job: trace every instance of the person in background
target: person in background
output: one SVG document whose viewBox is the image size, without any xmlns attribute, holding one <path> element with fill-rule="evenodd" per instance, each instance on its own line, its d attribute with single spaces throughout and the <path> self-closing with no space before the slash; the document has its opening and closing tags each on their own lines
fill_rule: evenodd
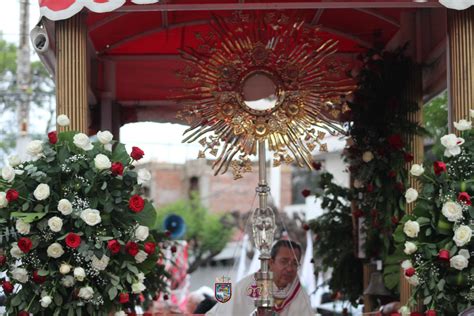
<svg viewBox="0 0 474 316">
<path fill-rule="evenodd" d="M 314 313 L 311 306 L 309 297 L 300 284 L 297 273 L 301 256 L 301 247 L 298 243 L 287 240 L 279 240 L 273 246 L 271 252 L 271 258 L 269 262 L 269 267 L 273 274 L 273 290 L 274 304 L 273 311 L 276 315 L 285 316 L 312 316 Z M 226 315 L 244 316 L 251 315 L 255 310 L 253 294 L 254 294 L 255 282 L 254 275 L 252 274 L 243 279 L 233 286 L 231 299 L 225 303 L 218 302 L 206 315 Z"/>
</svg>

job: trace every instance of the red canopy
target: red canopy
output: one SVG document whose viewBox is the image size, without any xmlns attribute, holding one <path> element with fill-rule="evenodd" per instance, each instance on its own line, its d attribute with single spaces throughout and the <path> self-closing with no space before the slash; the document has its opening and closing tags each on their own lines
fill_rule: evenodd
<svg viewBox="0 0 474 316">
<path fill-rule="evenodd" d="M 357 54 L 376 45 L 384 46 L 399 35 L 402 14 L 418 8 L 431 8 L 442 7 L 436 0 L 419 3 L 411 0 L 391 1 L 355 1 L 316 1 L 304 0 L 300 1 L 216 0 L 208 0 L 204 3 L 200 0 L 95 0 L 39 0 L 42 16 L 50 21 L 65 19 L 84 9 L 88 11 L 87 22 L 90 43 L 94 53 L 90 53 L 91 63 L 91 73 L 90 88 L 96 98 L 91 98 L 91 103 L 100 103 L 104 92 L 122 107 L 122 111 L 125 115 L 122 123 L 129 121 L 175 121 L 175 113 L 181 107 L 173 100 L 181 93 L 183 84 L 176 74 L 184 65 L 178 52 L 185 47 L 197 47 L 200 43 L 195 37 L 210 31 L 209 22 L 213 15 L 230 16 L 237 10 L 251 10 L 256 14 L 273 9 L 284 10 L 288 16 L 298 16 L 305 20 L 308 25 L 320 26 L 322 38 L 331 38 L 339 40 L 339 60 L 348 63 L 355 61 Z M 49 21 L 50 31 L 53 24 Z"/>
</svg>

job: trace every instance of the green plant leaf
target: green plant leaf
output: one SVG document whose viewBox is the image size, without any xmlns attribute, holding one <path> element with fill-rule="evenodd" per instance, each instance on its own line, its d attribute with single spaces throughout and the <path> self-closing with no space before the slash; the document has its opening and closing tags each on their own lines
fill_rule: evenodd
<svg viewBox="0 0 474 316">
<path fill-rule="evenodd" d="M 11 215 L 12 218 L 17 218 L 22 220 L 23 222 L 28 223 L 32 223 L 41 219 L 47 214 L 46 212 L 34 213 L 14 212 L 12 212 Z"/>
</svg>

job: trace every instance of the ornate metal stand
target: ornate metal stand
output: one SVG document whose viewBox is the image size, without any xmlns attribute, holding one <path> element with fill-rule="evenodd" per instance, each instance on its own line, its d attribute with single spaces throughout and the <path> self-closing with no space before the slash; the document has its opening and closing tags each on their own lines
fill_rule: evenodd
<svg viewBox="0 0 474 316">
<path fill-rule="evenodd" d="M 258 146 L 259 170 L 259 182 L 256 191 L 259 196 L 259 207 L 256 208 L 252 216 L 252 227 L 255 244 L 260 253 L 261 268 L 259 272 L 255 273 L 255 277 L 257 286 L 260 290 L 260 296 L 254 301 L 257 308 L 257 315 L 272 315 L 273 301 L 273 276 L 269 269 L 270 253 L 276 227 L 275 222 L 275 216 L 273 210 L 267 204 L 267 199 L 270 188 L 267 183 L 266 176 L 265 141 L 259 141 Z"/>
</svg>

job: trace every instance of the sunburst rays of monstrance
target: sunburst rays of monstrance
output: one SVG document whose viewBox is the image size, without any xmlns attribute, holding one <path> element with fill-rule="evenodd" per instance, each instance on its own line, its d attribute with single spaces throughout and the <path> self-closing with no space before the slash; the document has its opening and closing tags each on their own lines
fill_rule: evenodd
<svg viewBox="0 0 474 316">
<path fill-rule="evenodd" d="M 214 17 L 208 35 L 196 34 L 201 43 L 198 48 L 189 48 L 182 52 L 182 57 L 190 64 L 179 74 L 190 86 L 180 99 L 186 101 L 186 107 L 178 115 L 187 120 L 190 126 L 185 132 L 184 142 L 198 141 L 205 148 L 198 153 L 203 159 L 207 152 L 216 157 L 213 166 L 216 174 L 225 173 L 231 165 L 235 180 L 242 177 L 242 173 L 252 170 L 249 156 L 259 154 L 259 181 L 256 190 L 259 196 L 259 206 L 252 214 L 252 231 L 256 248 L 260 250 L 261 269 L 255 275 L 256 285 L 261 295 L 254 300 L 258 315 L 272 315 L 273 301 L 273 276 L 269 268 L 270 252 L 276 227 L 274 212 L 266 203 L 270 189 L 266 180 L 266 142 L 273 153 L 273 163 L 276 167 L 283 162 L 312 167 L 312 152 L 318 145 L 320 151 L 327 151 L 326 145 L 322 142 L 326 134 L 344 133 L 337 120 L 344 108 L 344 97 L 354 89 L 352 80 L 338 77 L 344 70 L 344 65 L 330 58 L 336 53 L 337 42 L 331 39 L 323 40 L 317 29 L 305 27 L 304 22 L 289 18 L 281 13 L 267 13 L 263 15 L 248 15 L 238 12 L 227 19 Z"/>
<path fill-rule="evenodd" d="M 343 76 L 345 65 L 335 61 L 332 57 L 337 52 L 337 41 L 331 39 L 323 40 L 317 28 L 305 27 L 304 21 L 298 21 L 280 13 L 268 13 L 262 16 L 237 13 L 226 19 L 214 17 L 210 25 L 212 30 L 207 35 L 199 34 L 195 35 L 202 43 L 196 48 L 188 48 L 181 54 L 189 65 L 179 74 L 188 85 L 184 95 L 179 97 L 186 106 L 177 116 L 186 120 L 190 126 L 185 132 L 184 142 L 199 141 L 203 148 L 197 157 L 204 158 L 207 153 L 215 157 L 213 167 L 215 174 L 224 173 L 231 167 L 235 178 L 240 178 L 244 172 L 252 171 L 249 156 L 256 155 L 257 142 L 266 141 L 270 150 L 274 153 L 273 165 L 277 166 L 284 162 L 288 164 L 294 162 L 301 167 L 305 165 L 311 168 L 312 160 L 311 152 L 317 147 L 323 152 L 328 149 L 323 140 L 327 131 L 332 134 L 344 132 L 337 121 L 341 112 L 345 110 L 344 97 L 352 91 L 354 86 L 350 78 Z"/>
</svg>

